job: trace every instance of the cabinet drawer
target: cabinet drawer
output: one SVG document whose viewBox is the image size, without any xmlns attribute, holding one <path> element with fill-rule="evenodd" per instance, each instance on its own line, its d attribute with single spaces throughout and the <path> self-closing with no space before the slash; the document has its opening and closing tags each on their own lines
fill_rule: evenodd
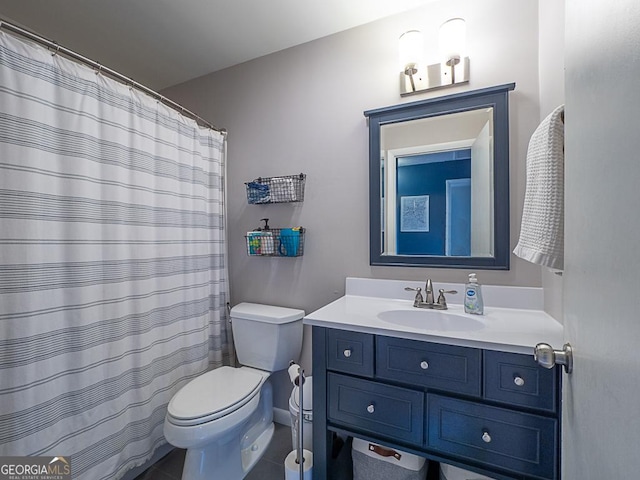
<svg viewBox="0 0 640 480">
<path fill-rule="evenodd" d="M 361 430 L 421 446 L 423 442 L 424 393 L 403 388 L 379 384 L 371 381 L 344 376 L 337 374 L 327 373 L 329 398 L 328 415 L 330 421 Z"/>
<path fill-rule="evenodd" d="M 501 402 L 555 412 L 557 408 L 557 377 L 559 369 L 545 369 L 536 364 L 533 356 L 491 351 L 485 351 L 485 365 L 484 386 L 485 398 Z"/>
<path fill-rule="evenodd" d="M 379 336 L 376 340 L 376 377 L 459 393 L 479 396 L 481 387 L 480 373 L 481 369 L 481 350 L 471 348 L 430 343 L 418 341 Z"/>
<path fill-rule="evenodd" d="M 461 458 L 493 465 L 517 473 L 547 479 L 556 479 L 558 470 L 556 461 L 557 441 L 557 420 L 536 415 L 521 413 L 510 410 L 428 394 L 427 437 L 427 445 L 432 448 Z"/>
<path fill-rule="evenodd" d="M 368 377 L 373 377 L 374 365 L 373 359 L 374 337 L 368 334 L 339 330 L 331 329 L 327 331 L 327 368 L 331 370 L 355 374 Z"/>
</svg>

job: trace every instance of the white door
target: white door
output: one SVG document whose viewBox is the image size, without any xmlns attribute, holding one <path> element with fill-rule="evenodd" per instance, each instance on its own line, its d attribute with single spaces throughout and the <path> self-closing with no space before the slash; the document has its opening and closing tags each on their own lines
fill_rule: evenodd
<svg viewBox="0 0 640 480">
<path fill-rule="evenodd" d="M 574 373 L 564 376 L 563 435 L 563 480 L 634 480 L 640 478 L 640 210 L 640 39 L 640 2 L 636 0 L 566 0 L 566 112 L 565 116 L 566 236 L 564 287 L 565 335 L 574 348 Z"/>
<path fill-rule="evenodd" d="M 469 256 L 471 253 L 471 178 L 462 178 L 445 180 L 445 196 L 446 200 L 445 217 L 445 256 Z"/>
<path fill-rule="evenodd" d="M 488 120 L 475 140 L 471 148 L 471 256 L 477 257 L 484 256 L 493 256 L 494 234 L 494 221 L 493 214 L 494 210 L 493 197 L 493 145 L 490 122 Z"/>
</svg>

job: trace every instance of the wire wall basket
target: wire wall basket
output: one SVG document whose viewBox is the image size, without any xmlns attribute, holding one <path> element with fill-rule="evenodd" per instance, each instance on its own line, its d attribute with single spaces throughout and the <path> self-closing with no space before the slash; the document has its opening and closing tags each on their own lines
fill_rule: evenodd
<svg viewBox="0 0 640 480">
<path fill-rule="evenodd" d="M 305 229 L 301 227 L 276 229 L 248 232 L 246 236 L 247 254 L 251 256 L 299 257 L 303 255 L 304 249 Z"/>
<path fill-rule="evenodd" d="M 304 199 L 304 190 L 306 178 L 305 174 L 274 177 L 261 177 L 246 183 L 247 199 L 249 204 L 264 204 L 275 203 L 302 202 Z"/>
</svg>

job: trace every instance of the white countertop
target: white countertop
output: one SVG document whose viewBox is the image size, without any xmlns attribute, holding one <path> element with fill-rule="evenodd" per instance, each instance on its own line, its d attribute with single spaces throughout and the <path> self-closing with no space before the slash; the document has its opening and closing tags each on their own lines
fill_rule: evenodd
<svg viewBox="0 0 640 480">
<path fill-rule="evenodd" d="M 437 288 L 457 289 L 459 294 L 446 296 L 449 309 L 437 313 L 452 316 L 450 324 L 455 325 L 456 315 L 469 317 L 481 323 L 472 329 L 430 330 L 427 322 L 423 325 L 399 325 L 381 320 L 378 316 L 381 312 L 396 310 L 423 311 L 428 314 L 429 310 L 423 310 L 413 307 L 413 294 L 399 289 L 405 286 L 419 286 L 418 282 L 412 281 L 406 282 L 381 280 L 348 278 L 345 296 L 305 316 L 304 323 L 310 325 L 440 343 L 516 353 L 532 354 L 536 343 L 545 342 L 556 348 L 561 348 L 563 343 L 563 327 L 558 321 L 540 309 L 542 302 L 541 289 L 522 287 L 508 287 L 482 286 L 485 302 L 484 315 L 467 315 L 461 303 L 455 303 L 463 298 L 464 285 L 433 283 L 437 295 Z M 408 299 L 392 298 L 393 296 L 408 297 Z M 387 298 L 378 295 L 386 291 Z M 524 307 L 516 309 L 513 305 Z M 367 292 L 375 295 L 367 296 Z"/>
</svg>

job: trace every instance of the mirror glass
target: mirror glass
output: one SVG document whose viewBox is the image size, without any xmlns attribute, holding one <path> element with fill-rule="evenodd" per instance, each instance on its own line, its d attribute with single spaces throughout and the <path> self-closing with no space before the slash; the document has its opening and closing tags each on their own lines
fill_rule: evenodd
<svg viewBox="0 0 640 480">
<path fill-rule="evenodd" d="M 507 92 L 513 89 L 513 84 L 364 112 L 369 118 L 370 135 L 371 265 L 411 265 L 498 269 L 509 269 L 508 123 Z"/>
</svg>

